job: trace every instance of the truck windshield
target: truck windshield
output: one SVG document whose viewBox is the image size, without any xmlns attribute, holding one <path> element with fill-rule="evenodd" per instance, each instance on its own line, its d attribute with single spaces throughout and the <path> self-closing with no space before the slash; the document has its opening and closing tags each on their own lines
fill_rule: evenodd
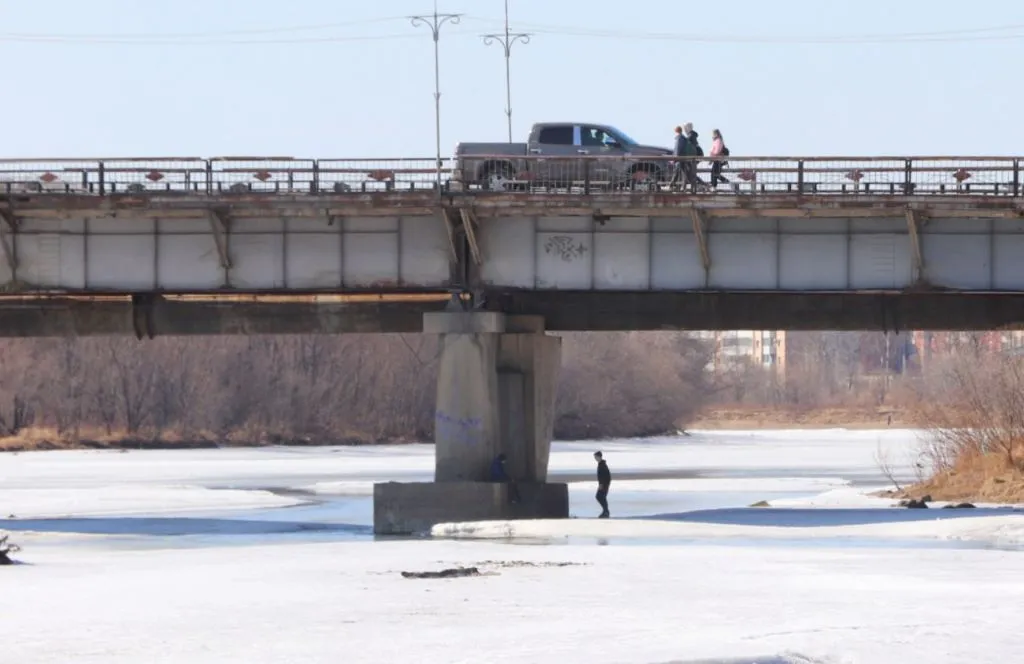
<svg viewBox="0 0 1024 664">
<path fill-rule="evenodd" d="M 625 145 L 639 145 L 636 141 L 619 129 L 614 127 L 608 127 L 609 133 L 610 133 L 618 137 L 619 140 Z"/>
</svg>

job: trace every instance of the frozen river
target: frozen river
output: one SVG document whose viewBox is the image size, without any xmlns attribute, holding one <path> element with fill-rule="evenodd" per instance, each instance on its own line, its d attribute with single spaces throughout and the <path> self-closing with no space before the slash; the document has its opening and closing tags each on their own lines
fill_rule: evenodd
<svg viewBox="0 0 1024 664">
<path fill-rule="evenodd" d="M 905 431 L 696 432 L 692 437 L 554 445 L 551 478 L 570 482 L 571 521 L 439 525 L 433 539 L 375 539 L 371 531 L 374 481 L 430 479 L 434 465 L 429 446 L 354 448 L 277 448 L 139 452 L 75 451 L 0 455 L 0 526 L 23 546 L 22 565 L 0 570 L 0 588 L 8 609 L 0 627 L 4 658 L 19 662 L 692 662 L 826 662 L 831 663 L 1024 661 L 1024 646 L 1006 621 L 1024 599 L 1024 513 L 1010 509 L 902 510 L 864 494 L 887 485 L 875 461 L 880 448 L 902 481 L 912 480 L 916 433 Z M 613 519 L 596 521 L 592 452 L 602 448 L 615 476 L 610 497 Z M 483 576 L 448 580 L 405 580 L 400 571 L 428 571 L 475 564 Z M 770 508 L 748 507 L 767 500 Z"/>
</svg>

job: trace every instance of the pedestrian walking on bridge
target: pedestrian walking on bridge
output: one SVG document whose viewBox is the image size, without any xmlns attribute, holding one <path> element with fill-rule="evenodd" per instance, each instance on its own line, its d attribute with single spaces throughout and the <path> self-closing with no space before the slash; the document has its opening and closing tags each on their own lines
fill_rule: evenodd
<svg viewBox="0 0 1024 664">
<path fill-rule="evenodd" d="M 597 462 L 597 470 L 598 490 L 596 494 L 596 499 L 602 508 L 602 512 L 598 518 L 609 518 L 610 514 L 607 501 L 607 497 L 611 481 L 611 475 L 606 462 L 601 451 L 594 452 L 594 457 Z"/>
<path fill-rule="evenodd" d="M 711 173 L 711 188 L 717 187 L 718 183 L 728 184 L 729 180 L 721 175 L 723 167 L 727 165 L 728 161 L 722 158 L 728 157 L 730 153 L 729 149 L 725 144 L 721 133 L 718 129 L 714 129 L 712 133 L 713 142 L 710 154 L 711 158 L 717 158 L 712 162 Z"/>
</svg>

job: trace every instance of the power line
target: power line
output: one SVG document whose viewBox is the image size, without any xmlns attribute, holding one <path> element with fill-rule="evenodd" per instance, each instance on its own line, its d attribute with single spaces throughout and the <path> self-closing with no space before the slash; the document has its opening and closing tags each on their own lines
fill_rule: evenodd
<svg viewBox="0 0 1024 664">
<path fill-rule="evenodd" d="M 407 33 L 364 35 L 341 34 L 274 39 L 232 39 L 231 36 L 271 34 L 331 29 L 339 27 L 388 22 L 396 20 L 406 21 L 410 17 L 400 16 L 339 23 L 333 23 L 275 28 L 197 33 L 140 33 L 90 34 L 0 33 L 0 42 L 25 43 L 102 45 L 153 46 L 262 45 L 312 44 L 369 41 L 409 40 L 416 37 Z M 500 19 L 473 17 L 465 20 L 487 24 L 500 24 Z M 475 31 L 449 31 L 456 36 L 476 35 Z"/>
<path fill-rule="evenodd" d="M 834 46 L 880 44 L 960 43 L 1012 41 L 1024 39 L 1024 33 L 1005 35 L 995 35 L 980 37 L 892 38 L 862 39 L 801 39 L 797 38 L 781 39 L 750 37 L 702 37 L 664 34 L 660 35 L 656 34 L 600 33 L 572 31 L 555 31 L 539 29 L 533 29 L 534 33 L 554 36 L 605 39 L 614 39 L 620 41 L 673 41 L 683 43 L 773 45 L 829 45 Z"/>
<path fill-rule="evenodd" d="M 1023 40 L 1024 32 L 1012 34 L 963 37 L 848 39 L 803 39 L 793 38 L 787 39 L 748 37 L 700 37 L 689 35 L 567 31 L 532 29 L 531 34 L 573 38 L 602 39 L 621 41 L 664 41 L 668 42 L 775 46 L 794 45 L 830 45 L 834 46 L 882 44 L 970 43 L 985 42 L 991 43 Z M 69 39 L 58 37 L 13 38 L 0 36 L 0 42 L 7 43 L 76 45 L 86 46 L 99 45 L 110 45 L 140 47 L 167 46 L 248 46 L 271 45 L 306 45 L 354 42 L 410 40 L 413 36 L 406 34 L 381 34 L 377 35 L 347 35 L 286 39 L 240 40 L 223 39 L 169 40 L 129 40 L 96 38 L 92 39 Z M 471 31 L 450 31 L 452 37 L 478 37 L 478 33 Z"/>
<path fill-rule="evenodd" d="M 536 33 L 560 36 L 653 41 L 674 41 L 696 43 L 772 44 L 785 45 L 816 44 L 840 45 L 849 44 L 945 42 L 998 41 L 1024 38 L 1024 32 L 1009 34 L 983 34 L 1024 30 L 1024 25 L 1017 25 L 963 30 L 941 31 L 926 33 L 897 33 L 870 35 L 811 37 L 789 36 L 772 37 L 733 35 L 703 35 L 684 33 L 667 33 L 593 29 L 583 29 L 567 26 L 546 26 L 538 24 L 527 24 L 522 26 Z"/>
<path fill-rule="evenodd" d="M 803 36 L 711 35 L 584 28 L 537 23 L 522 23 L 518 26 L 533 33 L 556 36 L 627 41 L 671 41 L 695 43 L 770 45 L 834 45 L 928 43 L 959 43 L 1011 41 L 1024 39 L 1024 24 L 1017 24 L 925 32 L 885 33 L 812 37 Z M 183 33 L 59 34 L 31 33 L 0 33 L 0 42 L 63 44 L 149 46 L 263 45 L 318 44 L 371 41 L 407 40 L 415 37 L 407 34 L 297 36 L 293 38 L 271 39 L 236 39 L 232 37 L 297 33 L 405 20 L 409 17 L 384 17 L 357 21 L 328 23 L 272 28 Z M 462 16 L 463 20 L 489 24 L 502 24 L 501 19 L 478 16 Z M 469 37 L 473 32 L 453 30 L 447 33 L 454 37 Z"/>
<path fill-rule="evenodd" d="M 79 33 L 65 34 L 43 33 L 0 33 L 0 38 L 23 39 L 68 39 L 72 40 L 83 39 L 160 39 L 183 38 L 201 38 L 266 34 L 278 34 L 324 30 L 405 20 L 405 16 L 394 16 L 350 21 L 291 26 L 275 28 L 265 28 L 196 32 L 168 33 Z"/>
<path fill-rule="evenodd" d="M 407 37 L 406 33 L 375 35 L 329 35 L 298 37 L 287 39 L 236 40 L 231 37 L 251 35 L 265 35 L 331 30 L 339 28 L 408 20 L 407 15 L 338 23 L 328 23 L 272 28 L 184 33 L 79 33 L 75 34 L 37 33 L 0 33 L 0 41 L 19 42 L 111 44 L 143 45 L 158 44 L 243 44 L 310 43 L 357 40 L 398 39 Z M 500 24 L 500 19 L 470 18 L 466 20 L 482 23 Z"/>
<path fill-rule="evenodd" d="M 37 43 L 81 45 L 163 46 L 196 46 L 219 45 L 268 45 L 334 43 L 368 41 L 382 41 L 412 39 L 410 34 L 393 34 L 346 36 L 335 36 L 310 38 L 247 40 L 221 40 L 217 39 L 199 40 L 125 40 L 96 38 L 98 39 L 75 39 L 71 40 L 57 37 L 19 38 L 8 38 L 0 36 L 0 42 Z"/>
</svg>

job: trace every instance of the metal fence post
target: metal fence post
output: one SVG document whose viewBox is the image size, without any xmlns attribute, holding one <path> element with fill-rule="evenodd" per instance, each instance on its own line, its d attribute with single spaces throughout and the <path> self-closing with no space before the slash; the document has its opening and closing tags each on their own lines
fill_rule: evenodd
<svg viewBox="0 0 1024 664">
<path fill-rule="evenodd" d="M 1021 195 L 1020 184 L 1020 159 L 1014 159 L 1013 164 L 1013 172 L 1012 193 L 1014 197 Z"/>
<path fill-rule="evenodd" d="M 103 161 L 99 162 L 98 163 L 97 171 L 98 175 L 98 181 L 99 195 L 101 196 L 105 195 L 105 166 Z"/>
<path fill-rule="evenodd" d="M 312 172 L 311 193 L 315 194 L 319 194 L 320 190 L 319 179 L 320 181 L 319 172 L 319 161 L 315 159 L 312 163 Z"/>
<path fill-rule="evenodd" d="M 913 194 L 913 162 L 909 159 L 905 159 L 905 169 L 904 192 L 907 196 Z"/>
<path fill-rule="evenodd" d="M 213 194 L 213 177 L 212 160 L 205 160 L 206 182 L 206 194 Z"/>
<path fill-rule="evenodd" d="M 798 192 L 801 196 L 804 192 L 804 161 L 799 159 L 798 164 L 798 183 Z"/>
</svg>

